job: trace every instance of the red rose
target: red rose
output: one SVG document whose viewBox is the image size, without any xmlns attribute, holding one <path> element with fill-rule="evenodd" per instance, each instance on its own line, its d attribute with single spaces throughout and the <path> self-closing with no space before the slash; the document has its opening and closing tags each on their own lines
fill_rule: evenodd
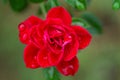
<svg viewBox="0 0 120 80">
<path fill-rule="evenodd" d="M 34 16 L 29 17 L 29 18 L 20 24 L 18 28 L 19 30 L 19 37 L 21 42 L 27 45 L 24 51 L 24 61 L 27 67 L 30 68 L 36 68 L 40 67 L 44 68 L 54 66 L 58 69 L 58 71 L 65 75 L 73 75 L 78 71 L 79 63 L 77 58 L 76 55 L 78 51 L 78 49 L 82 49 L 88 46 L 91 40 L 91 36 L 89 32 L 85 29 L 80 26 L 75 25 L 71 25 L 71 17 L 67 11 L 62 7 L 55 7 L 50 10 L 47 15 L 46 20 L 42 20 Z"/>
</svg>

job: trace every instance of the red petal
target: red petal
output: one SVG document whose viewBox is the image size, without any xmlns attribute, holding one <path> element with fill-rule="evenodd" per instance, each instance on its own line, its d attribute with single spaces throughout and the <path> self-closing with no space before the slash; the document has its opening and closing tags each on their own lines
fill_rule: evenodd
<svg viewBox="0 0 120 80">
<path fill-rule="evenodd" d="M 25 32 L 29 31 L 30 28 L 43 22 L 42 20 L 35 16 L 31 16 L 23 22 L 18 25 L 19 32 Z"/>
<path fill-rule="evenodd" d="M 47 18 L 49 19 L 45 20 L 45 24 L 48 25 L 59 25 L 63 24 L 62 20 L 58 18 Z"/>
<path fill-rule="evenodd" d="M 37 62 L 37 57 L 36 57 L 38 53 L 39 49 L 34 45 L 31 43 L 27 45 L 24 51 L 24 61 L 26 65 L 26 67 L 31 68 L 36 68 L 40 67 L 38 63 Z"/>
<path fill-rule="evenodd" d="M 72 42 L 71 42 L 65 46 L 64 53 L 64 60 L 67 61 L 71 60 L 74 56 L 75 57 L 78 51 L 79 45 L 79 43 L 77 39 L 77 36 L 73 36 L 75 37 L 72 37 Z"/>
<path fill-rule="evenodd" d="M 49 62 L 53 65 L 57 65 L 61 60 L 63 56 L 63 52 L 59 52 L 53 53 L 52 52 L 48 54 L 49 58 L 48 56 L 49 60 Z"/>
<path fill-rule="evenodd" d="M 56 8 L 52 8 L 51 11 L 50 9 L 47 15 L 47 18 L 59 18 L 65 23 L 63 24 L 70 25 L 72 21 L 71 18 L 70 14 L 62 7 L 54 7 Z"/>
<path fill-rule="evenodd" d="M 34 16 L 31 16 L 23 22 L 19 24 L 18 28 L 19 30 L 19 38 L 22 43 L 27 44 L 29 43 L 29 37 L 28 34 L 29 36 L 29 31 L 31 27 L 34 27 L 32 26 L 37 25 L 41 23 L 42 21 L 42 20 Z"/>
<path fill-rule="evenodd" d="M 44 44 L 43 41 L 43 37 L 42 39 L 41 35 L 39 35 L 38 31 L 39 33 L 38 28 L 38 26 L 35 26 L 31 28 L 30 31 L 30 41 L 34 43 L 36 46 L 41 48 L 41 46 L 42 48 Z"/>
<path fill-rule="evenodd" d="M 30 28 L 35 25 L 39 24 L 44 21 L 41 20 L 41 19 L 35 16 L 31 16 L 22 23 L 27 25 L 26 26 Z"/>
<path fill-rule="evenodd" d="M 29 34 L 26 32 L 20 32 L 19 34 L 19 38 L 22 43 L 27 44 L 29 43 Z"/>
<path fill-rule="evenodd" d="M 49 51 L 48 50 L 44 48 L 45 49 L 41 49 L 38 54 L 37 59 L 37 60 L 41 67 L 45 68 L 48 67 L 52 66 L 49 62 L 48 57 Z"/>
<path fill-rule="evenodd" d="M 68 61 L 63 61 L 56 66 L 58 71 L 64 75 L 66 76 L 70 75 L 74 75 L 78 70 L 79 66 L 79 63 L 77 57 L 74 57 L 72 60 Z"/>
<path fill-rule="evenodd" d="M 74 26 L 71 28 L 73 28 L 77 35 L 79 40 L 79 49 L 83 49 L 87 47 L 89 44 L 91 40 L 92 36 L 91 35 L 87 30 L 80 26 Z"/>
</svg>

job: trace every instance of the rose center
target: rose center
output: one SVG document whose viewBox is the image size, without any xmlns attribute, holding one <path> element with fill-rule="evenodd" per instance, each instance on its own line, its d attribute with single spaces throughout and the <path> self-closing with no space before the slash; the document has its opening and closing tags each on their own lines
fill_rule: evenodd
<svg viewBox="0 0 120 80">
<path fill-rule="evenodd" d="M 50 38 L 50 42 L 49 40 L 50 45 L 54 46 L 56 48 L 61 49 L 62 48 L 63 40 L 60 38 Z"/>
</svg>

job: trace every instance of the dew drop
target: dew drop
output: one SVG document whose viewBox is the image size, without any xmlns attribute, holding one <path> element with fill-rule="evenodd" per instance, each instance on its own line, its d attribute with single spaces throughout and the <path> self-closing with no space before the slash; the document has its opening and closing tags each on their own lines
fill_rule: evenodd
<svg viewBox="0 0 120 80">
<path fill-rule="evenodd" d="M 70 39 L 73 37 L 69 36 L 67 37 Z"/>
<path fill-rule="evenodd" d="M 31 63 L 32 68 L 36 67 L 36 65 L 32 64 Z"/>
<path fill-rule="evenodd" d="M 74 68 L 73 65 L 69 65 L 69 68 L 72 69 Z"/>
<path fill-rule="evenodd" d="M 34 56 L 35 61 L 37 58 L 37 56 Z"/>
<path fill-rule="evenodd" d="M 74 67 L 73 65 L 69 65 L 64 68 L 62 70 L 65 75 L 72 74 Z"/>
<path fill-rule="evenodd" d="M 48 59 L 47 58 L 47 56 L 43 57 L 44 60 Z"/>
<path fill-rule="evenodd" d="M 57 30 L 56 31 L 57 33 L 61 33 L 61 31 Z"/>
<path fill-rule="evenodd" d="M 63 68 L 62 71 L 66 76 L 68 73 L 67 68 Z"/>
<path fill-rule="evenodd" d="M 34 58 L 31 62 L 30 66 L 33 68 L 36 68 L 38 66 L 36 60 L 37 57 L 36 56 L 32 57 Z"/>
<path fill-rule="evenodd" d="M 28 37 L 26 33 L 24 34 L 23 34 L 22 38 L 23 40 L 27 40 Z"/>
<path fill-rule="evenodd" d="M 19 28 L 19 31 L 24 31 L 26 27 L 25 26 L 24 24 L 20 24 L 18 28 Z"/>
</svg>

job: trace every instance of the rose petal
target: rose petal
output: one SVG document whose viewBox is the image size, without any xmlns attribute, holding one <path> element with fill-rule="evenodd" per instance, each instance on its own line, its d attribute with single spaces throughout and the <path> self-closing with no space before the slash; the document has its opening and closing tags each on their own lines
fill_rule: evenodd
<svg viewBox="0 0 120 80">
<path fill-rule="evenodd" d="M 48 52 L 47 48 L 44 48 L 40 50 L 37 57 L 37 60 L 40 66 L 44 68 L 52 66 L 49 62 L 48 58 L 49 50 Z"/>
<path fill-rule="evenodd" d="M 29 31 L 30 28 L 43 22 L 42 20 L 35 16 L 31 16 L 23 22 L 18 25 L 19 32 L 25 32 Z"/>
<path fill-rule="evenodd" d="M 64 53 L 64 60 L 67 61 L 71 60 L 74 56 L 75 57 L 78 51 L 79 45 L 79 43 L 77 39 L 77 36 L 72 37 L 71 35 L 72 41 L 65 46 Z"/>
<path fill-rule="evenodd" d="M 30 28 L 35 25 L 39 24 L 44 21 L 41 20 L 41 19 L 35 16 L 31 16 L 22 23 L 24 24 L 28 27 Z"/>
<path fill-rule="evenodd" d="M 79 63 L 77 57 L 74 57 L 72 60 L 68 61 L 62 61 L 56 66 L 58 71 L 64 75 L 66 76 L 70 75 L 74 75 L 78 70 L 79 66 Z"/>
<path fill-rule="evenodd" d="M 29 43 L 29 32 L 30 28 L 31 28 L 36 25 L 40 24 L 40 23 L 43 21 L 35 16 L 31 16 L 23 22 L 19 24 L 18 28 L 19 30 L 19 38 L 22 43 L 27 44 Z"/>
<path fill-rule="evenodd" d="M 89 44 L 91 40 L 92 36 L 91 35 L 87 30 L 80 26 L 74 26 L 71 28 L 73 28 L 77 35 L 79 40 L 79 49 L 83 49 L 87 47 Z"/>
<path fill-rule="evenodd" d="M 58 52 L 54 53 L 52 52 L 48 54 L 49 62 L 53 65 L 57 65 L 61 60 L 63 56 L 63 52 L 61 51 L 62 52 Z"/>
<path fill-rule="evenodd" d="M 47 15 L 47 18 L 59 18 L 65 23 L 63 24 L 70 25 L 72 21 L 71 18 L 70 14 L 62 7 L 54 7 L 56 8 L 52 8 L 51 11 L 50 9 Z"/>
<path fill-rule="evenodd" d="M 28 44 L 29 42 L 29 34 L 26 32 L 20 32 L 19 35 L 19 40 L 24 44 Z"/>
<path fill-rule="evenodd" d="M 30 34 L 30 38 L 31 42 L 33 42 L 36 46 L 40 48 L 43 47 L 44 44 L 43 39 L 41 36 L 43 35 L 39 35 L 38 31 L 39 33 L 38 28 L 39 25 L 36 26 L 35 26 L 30 29 L 30 33 L 28 34 Z"/>
<path fill-rule="evenodd" d="M 63 21 L 61 19 L 57 18 L 49 18 L 45 20 L 45 25 L 59 25 L 63 24 Z"/>
<path fill-rule="evenodd" d="M 37 56 L 39 50 L 36 46 L 31 43 L 27 45 L 24 51 L 24 61 L 26 65 L 26 67 L 31 68 L 36 68 L 40 67 L 38 63 L 37 62 L 36 56 Z"/>
</svg>

